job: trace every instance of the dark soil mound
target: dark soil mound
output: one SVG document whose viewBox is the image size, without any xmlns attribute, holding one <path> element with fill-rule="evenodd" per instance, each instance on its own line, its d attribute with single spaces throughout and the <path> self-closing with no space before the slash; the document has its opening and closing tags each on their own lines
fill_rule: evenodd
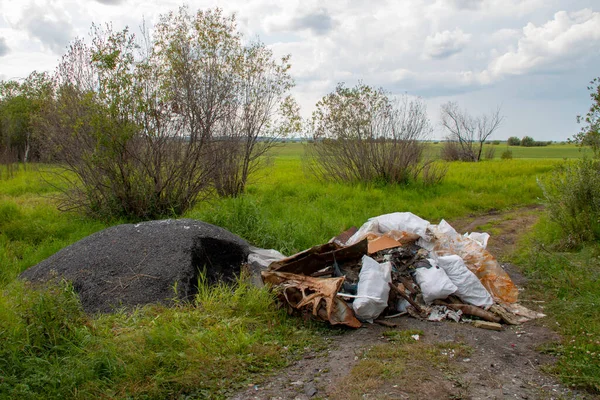
<svg viewBox="0 0 600 400">
<path fill-rule="evenodd" d="M 142 222 L 138 224 L 125 224 L 109 228 L 89 236 L 60 251 L 47 259 L 23 272 L 21 278 L 34 282 L 47 282 L 56 278 L 63 278 L 72 282 L 81 299 L 84 309 L 89 312 L 108 312 L 118 308 L 167 301 L 174 298 L 189 299 L 196 293 L 199 271 L 205 270 L 207 279 L 211 283 L 222 280 L 231 281 L 239 274 L 241 265 L 247 260 L 249 245 L 241 238 L 219 227 L 189 219 Z"/>
</svg>

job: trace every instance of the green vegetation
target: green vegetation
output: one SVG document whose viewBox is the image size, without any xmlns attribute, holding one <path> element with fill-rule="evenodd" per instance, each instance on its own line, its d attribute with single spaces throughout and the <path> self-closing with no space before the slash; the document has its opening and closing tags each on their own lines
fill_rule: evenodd
<svg viewBox="0 0 600 400">
<path fill-rule="evenodd" d="M 388 398 L 390 387 L 400 387 L 404 396 L 408 393 L 418 398 L 422 394 L 418 389 L 418 383 L 426 381 L 435 380 L 440 384 L 445 380 L 453 381 L 453 386 L 457 388 L 453 398 L 462 398 L 467 394 L 462 386 L 454 380 L 453 373 L 460 369 L 455 361 L 469 356 L 472 349 L 463 343 L 452 342 L 440 343 L 433 345 L 415 341 L 413 335 L 423 336 L 424 332 L 414 330 L 388 331 L 383 334 L 391 343 L 378 345 L 364 351 L 359 355 L 360 359 L 353 367 L 348 375 L 339 382 L 331 397 L 335 399 L 362 399 L 368 396 L 374 398 Z M 442 394 L 436 393 L 441 398 Z"/>
<path fill-rule="evenodd" d="M 530 289 L 534 290 L 532 297 L 544 301 L 544 310 L 549 316 L 547 323 L 560 333 L 563 338 L 561 342 L 544 346 L 543 350 L 558 356 L 558 362 L 548 370 L 570 385 L 600 392 L 600 313 L 598 305 L 600 304 L 600 246 L 598 242 L 586 244 L 577 251 L 558 250 L 556 246 L 562 244 L 564 240 L 563 232 L 560 226 L 546 218 L 542 219 L 534 231 L 521 244 L 522 251 L 515 260 L 525 271 L 530 278 Z"/>
<path fill-rule="evenodd" d="M 251 382 L 256 372 L 265 372 L 285 365 L 307 346 L 320 345 L 320 336 L 276 308 L 269 293 L 241 281 L 233 292 L 229 286 L 208 287 L 201 284 L 195 303 L 169 308 L 148 306 L 131 313 L 120 313 L 90 318 L 83 313 L 76 296 L 67 284 L 35 292 L 16 282 L 4 289 L 0 301 L 0 398 L 62 399 L 67 398 L 143 398 L 156 399 L 189 397 L 196 398 L 224 398 Z"/>
<path fill-rule="evenodd" d="M 270 294 L 241 284 L 235 291 L 225 287 L 201 289 L 198 302 L 168 309 L 157 306 L 106 316 L 89 317 L 82 313 L 72 290 L 67 284 L 36 293 L 15 280 L 18 273 L 78 239 L 119 221 L 102 222 L 57 211 L 51 166 L 30 167 L 16 171 L 14 178 L 0 180 L 0 339 L 0 397 L 47 398 L 81 397 L 142 398 L 180 397 L 187 394 L 202 397 L 223 398 L 241 386 L 273 369 L 287 364 L 305 346 L 321 346 L 318 331 L 276 311 Z M 581 155 L 576 148 L 568 145 L 554 145 L 542 148 L 513 148 L 515 159 L 486 161 L 478 163 L 450 163 L 445 182 L 435 187 L 374 184 L 353 185 L 317 182 L 305 175 L 302 168 L 302 144 L 290 144 L 278 148 L 271 168 L 261 170 L 242 196 L 200 203 L 184 215 L 220 225 L 262 247 L 275 248 L 289 254 L 326 241 L 347 227 L 362 224 L 368 217 L 399 210 L 411 211 L 433 222 L 538 203 L 543 194 L 536 180 L 547 176 L 563 161 L 558 157 L 551 159 L 557 150 L 566 149 L 574 158 Z M 600 326 L 598 281 L 600 247 L 588 244 L 578 253 L 556 253 L 552 246 L 560 237 L 560 230 L 546 220 L 537 227 L 537 241 L 525 243 L 517 261 L 526 267 L 541 298 L 547 300 L 546 311 L 560 324 L 555 327 L 565 335 L 565 342 L 545 349 L 559 354 L 559 365 L 552 371 L 571 384 L 598 390 L 598 364 Z M 519 159 L 516 150 L 547 152 L 547 157 Z M 384 368 L 395 368 L 389 360 L 381 359 Z"/>
</svg>

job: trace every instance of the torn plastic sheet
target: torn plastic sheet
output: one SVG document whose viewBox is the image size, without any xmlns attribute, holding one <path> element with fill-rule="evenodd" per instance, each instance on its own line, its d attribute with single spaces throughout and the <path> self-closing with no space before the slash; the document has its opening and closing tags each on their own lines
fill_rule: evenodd
<svg viewBox="0 0 600 400">
<path fill-rule="evenodd" d="M 495 300 L 507 303 L 516 303 L 518 299 L 518 290 L 509 276 L 500 265 L 492 254 L 482 247 L 480 243 L 468 237 L 464 237 L 456 232 L 453 227 L 444 220 L 442 220 L 439 225 L 431 225 L 429 229 L 434 235 L 434 240 L 419 239 L 416 244 L 434 253 L 437 256 L 443 256 L 455 254 L 461 257 L 464 261 L 467 267 L 473 272 Z"/>
<path fill-rule="evenodd" d="M 462 316 L 462 310 L 453 310 L 443 306 L 436 305 L 432 307 L 431 312 L 428 317 L 428 321 L 438 322 L 443 320 L 447 318 L 452 320 L 456 322 L 459 322 Z"/>
<path fill-rule="evenodd" d="M 419 237 L 429 239 L 429 235 L 426 229 L 430 226 L 429 222 L 409 212 L 394 212 L 396 213 L 387 214 L 372 218 L 362 225 L 356 233 L 347 241 L 347 245 L 353 244 L 365 238 L 373 239 L 387 233 L 396 232 L 396 234 L 391 234 L 390 237 L 404 244 L 408 240 L 415 240 Z"/>
<path fill-rule="evenodd" d="M 355 316 L 349 305 L 337 295 L 344 281 L 344 277 L 334 278 L 316 278 L 308 276 L 276 271 L 263 271 L 262 276 L 265 284 L 270 285 L 275 288 L 279 289 L 279 295 L 280 301 L 285 302 L 294 309 L 310 311 L 317 318 L 335 325 L 341 324 L 354 328 L 360 327 L 361 323 Z"/>
</svg>

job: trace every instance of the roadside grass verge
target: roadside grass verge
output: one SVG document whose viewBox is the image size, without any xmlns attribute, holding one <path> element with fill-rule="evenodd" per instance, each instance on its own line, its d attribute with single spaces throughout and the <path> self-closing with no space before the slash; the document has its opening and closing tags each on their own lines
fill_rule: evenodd
<svg viewBox="0 0 600 400">
<path fill-rule="evenodd" d="M 515 262 L 524 267 L 525 271 L 530 278 L 530 286 L 535 292 L 535 296 L 545 301 L 545 310 L 550 316 L 549 325 L 562 335 L 562 342 L 545 346 L 543 350 L 556 355 L 559 361 L 547 370 L 561 379 L 570 386 L 583 388 L 600 394 L 600 244 L 596 243 L 587 244 L 577 250 L 569 251 L 562 251 L 555 245 L 560 242 L 561 236 L 560 228 L 551 222 L 546 217 L 541 219 L 531 234 L 522 241 L 520 254 Z"/>
<path fill-rule="evenodd" d="M 134 311 L 90 317 L 83 313 L 76 295 L 67 283 L 35 291 L 17 281 L 7 286 L 0 296 L 0 398 L 48 399 L 53 398 L 135 398 L 158 399 L 191 397 L 213 399 L 225 398 L 268 371 L 285 366 L 308 346 L 320 346 L 321 339 L 310 326 L 287 316 L 275 306 L 272 296 L 267 292 L 240 281 L 235 288 L 224 285 L 208 287 L 201 282 L 201 289 L 194 303 L 167 308 L 158 305 L 139 308 Z"/>
</svg>

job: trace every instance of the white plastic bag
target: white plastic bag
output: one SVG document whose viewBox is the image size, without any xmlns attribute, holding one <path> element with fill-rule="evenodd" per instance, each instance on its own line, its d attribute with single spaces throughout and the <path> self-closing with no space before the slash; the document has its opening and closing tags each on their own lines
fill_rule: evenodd
<svg viewBox="0 0 600 400">
<path fill-rule="evenodd" d="M 487 233 L 473 232 L 469 233 L 464 233 L 464 237 L 471 239 L 475 241 L 479 244 L 485 249 L 487 246 L 488 241 L 490 237 L 491 236 Z"/>
<path fill-rule="evenodd" d="M 427 237 L 426 231 L 430 224 L 429 221 L 427 221 L 410 212 L 394 212 L 396 213 L 387 214 L 377 217 L 377 221 L 379 222 L 379 227 L 383 234 L 393 230 L 398 231 L 402 231 L 416 234 L 422 237 Z"/>
<path fill-rule="evenodd" d="M 459 255 L 464 261 L 467 268 L 476 275 L 479 280 L 495 300 L 507 303 L 515 303 L 518 299 L 518 290 L 512 281 L 510 277 L 493 256 L 483 247 L 481 243 L 471 238 L 458 234 L 454 228 L 443 219 L 438 225 L 431 225 L 429 228 L 433 235 L 433 239 L 429 240 L 421 238 L 417 241 L 417 245 L 424 248 L 429 251 L 432 256 L 442 256 L 454 254 Z"/>
<path fill-rule="evenodd" d="M 362 259 L 362 266 L 359 275 L 356 300 L 352 304 L 356 317 L 363 321 L 371 321 L 376 318 L 384 311 L 388 304 L 389 292 L 389 284 L 391 281 L 391 262 L 380 263 L 365 255 Z"/>
<path fill-rule="evenodd" d="M 427 230 L 430 223 L 414 214 L 409 212 L 397 212 L 386 214 L 371 218 L 345 243 L 349 245 L 356 243 L 370 233 L 381 235 L 391 231 L 406 232 L 418 235 L 422 238 L 430 239 Z"/>
<path fill-rule="evenodd" d="M 430 304 L 437 299 L 444 299 L 457 291 L 457 287 L 452 282 L 446 274 L 444 270 L 434 265 L 430 268 L 417 268 L 415 271 L 415 278 L 422 292 L 424 301 L 428 304 Z"/>
<path fill-rule="evenodd" d="M 460 256 L 456 255 L 450 255 L 437 258 L 437 265 L 445 271 L 448 277 L 457 288 L 456 295 L 465 303 L 481 307 L 488 308 L 494 303 L 492 298 L 489 293 L 481 283 L 475 274 L 468 269 Z"/>
<path fill-rule="evenodd" d="M 272 262 L 281 260 L 287 257 L 275 249 L 263 249 L 250 246 L 250 252 L 248 256 L 248 263 L 257 268 L 261 270 L 265 270 Z"/>
</svg>

